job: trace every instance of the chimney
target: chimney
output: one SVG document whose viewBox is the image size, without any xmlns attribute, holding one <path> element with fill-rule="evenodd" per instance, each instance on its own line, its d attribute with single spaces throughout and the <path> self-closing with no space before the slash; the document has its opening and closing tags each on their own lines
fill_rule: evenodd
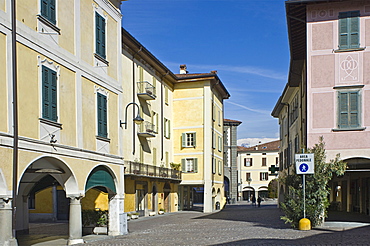
<svg viewBox="0 0 370 246">
<path fill-rule="evenodd" d="M 188 67 L 184 64 L 182 65 L 180 65 L 180 74 L 187 74 L 188 73 L 187 68 Z"/>
<path fill-rule="evenodd" d="M 213 74 L 217 74 L 217 70 L 212 70 L 211 73 Z"/>
</svg>

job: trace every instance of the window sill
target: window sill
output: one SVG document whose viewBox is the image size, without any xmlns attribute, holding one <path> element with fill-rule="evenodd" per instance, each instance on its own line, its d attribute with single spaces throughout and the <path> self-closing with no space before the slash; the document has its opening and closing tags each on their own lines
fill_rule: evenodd
<svg viewBox="0 0 370 246">
<path fill-rule="evenodd" d="M 62 124 L 48 119 L 40 118 L 39 119 L 40 123 L 42 123 L 52 126 L 62 129 Z"/>
<path fill-rule="evenodd" d="M 94 57 L 98 60 L 103 63 L 107 66 L 109 66 L 109 62 L 104 58 L 100 55 L 96 53 L 94 53 Z"/>
<path fill-rule="evenodd" d="M 55 24 L 51 22 L 47 19 L 41 15 L 37 15 L 38 20 L 49 27 L 60 35 L 60 28 L 58 28 Z"/>
<path fill-rule="evenodd" d="M 104 142 L 109 142 L 110 144 L 110 139 L 109 138 L 97 135 L 96 138 L 97 140 L 106 141 Z"/>
<path fill-rule="evenodd" d="M 334 50 L 334 53 L 351 52 L 358 51 L 362 51 L 366 49 L 366 47 L 358 47 L 360 48 L 345 49 L 340 49 Z"/>
<path fill-rule="evenodd" d="M 366 127 L 361 127 L 357 128 L 338 128 L 332 129 L 333 132 L 346 131 L 362 131 L 366 129 Z"/>
</svg>

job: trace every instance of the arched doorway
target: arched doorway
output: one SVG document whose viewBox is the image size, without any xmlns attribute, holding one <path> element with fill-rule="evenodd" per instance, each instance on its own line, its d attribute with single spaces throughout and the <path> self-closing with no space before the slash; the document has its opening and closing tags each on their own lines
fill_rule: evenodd
<svg viewBox="0 0 370 246">
<path fill-rule="evenodd" d="M 105 166 L 98 166 L 93 169 L 89 175 L 86 182 L 85 189 L 85 197 L 82 199 L 83 221 L 84 226 L 99 226 L 105 228 L 107 234 L 112 224 L 114 228 L 114 226 L 118 220 L 116 211 L 111 211 L 111 201 L 115 201 L 112 198 L 116 196 L 117 192 L 116 191 L 115 179 L 113 173 L 110 169 Z M 92 230 L 86 230 L 85 233 L 87 234 L 92 233 Z M 94 220 L 91 220 L 91 216 L 92 216 Z M 107 222 L 109 217 L 109 223 Z"/>
<path fill-rule="evenodd" d="M 268 187 L 266 186 L 262 186 L 258 188 L 258 197 L 261 197 L 263 199 L 268 198 Z"/>
<path fill-rule="evenodd" d="M 254 188 L 250 186 L 245 186 L 247 187 L 243 187 L 242 193 L 242 197 L 244 201 L 250 201 L 252 196 L 255 196 L 255 192 Z"/>
<path fill-rule="evenodd" d="M 16 225 L 17 235 L 28 234 L 35 234 L 30 227 L 30 223 L 39 222 L 65 222 L 66 227 L 62 226 L 57 232 L 52 230 L 44 230 L 45 236 L 64 236 L 77 242 L 82 242 L 81 235 L 78 233 L 82 228 L 81 224 L 70 220 L 70 213 L 80 213 L 80 210 L 71 210 L 70 204 L 73 202 L 79 204 L 79 198 L 71 194 L 79 194 L 76 180 L 72 172 L 65 162 L 55 157 L 44 156 L 37 159 L 30 163 L 24 171 L 19 181 L 18 192 L 16 203 L 17 204 L 16 217 Z"/>
</svg>

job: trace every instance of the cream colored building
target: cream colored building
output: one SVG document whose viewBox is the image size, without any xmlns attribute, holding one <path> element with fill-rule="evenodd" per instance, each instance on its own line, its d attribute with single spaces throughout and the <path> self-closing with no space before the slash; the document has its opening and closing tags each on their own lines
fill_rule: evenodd
<svg viewBox="0 0 370 246">
<path fill-rule="evenodd" d="M 270 142 L 264 144 L 260 144 L 253 147 L 244 147 L 238 146 L 238 155 L 237 160 L 239 168 L 239 178 L 240 182 L 239 187 L 239 200 L 246 200 L 250 201 L 252 196 L 264 198 L 268 198 L 268 186 L 270 181 L 276 178 L 275 174 L 271 176 L 271 171 L 269 170 L 272 166 L 279 167 L 279 158 L 280 140 L 276 141 Z"/>
<path fill-rule="evenodd" d="M 124 163 L 119 145 L 123 132 L 119 125 L 120 96 L 123 91 L 120 70 L 121 66 L 121 17 L 119 0 L 65 0 L 61 1 L 47 0 L 16 0 L 16 40 L 12 39 L 11 0 L 0 1 L 0 82 L 1 86 L 0 135 L 0 154 L 2 161 L 0 165 L 0 245 L 7 245 L 16 241 L 12 232 L 12 205 L 16 206 L 16 224 L 14 231 L 28 233 L 30 220 L 62 220 L 69 219 L 69 244 L 82 243 L 81 207 L 85 204 L 93 201 L 89 199 L 89 191 L 94 190 L 106 193 L 110 199 L 106 201 L 111 220 L 109 226 L 109 235 L 117 235 L 128 233 L 122 225 L 124 221 L 123 207 L 124 189 Z M 14 84 L 19 88 L 16 92 L 17 100 L 17 111 L 13 111 L 13 92 Z M 40 192 L 46 189 L 50 191 L 43 202 L 39 202 Z M 16 65 L 17 84 L 13 78 L 13 60 Z M 14 41 L 17 56 L 11 48 Z"/>
<path fill-rule="evenodd" d="M 229 94 L 218 76 L 216 70 L 209 73 L 193 74 L 186 71 L 186 65 L 180 65 L 180 74 L 177 75 L 178 81 L 175 85 L 173 95 L 173 109 L 174 162 L 181 163 L 182 169 L 182 180 L 180 188 L 180 199 L 179 203 L 180 209 L 192 209 L 196 205 L 202 206 L 204 212 L 210 212 L 221 209 L 225 203 L 224 190 L 223 159 L 223 100 L 229 98 Z"/>
</svg>

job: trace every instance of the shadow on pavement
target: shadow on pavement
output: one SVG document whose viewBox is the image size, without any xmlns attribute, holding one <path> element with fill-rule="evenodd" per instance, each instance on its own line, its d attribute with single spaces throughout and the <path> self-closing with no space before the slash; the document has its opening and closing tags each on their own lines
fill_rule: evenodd
<svg viewBox="0 0 370 246">
<path fill-rule="evenodd" d="M 259 207 L 252 206 L 248 204 L 249 205 L 227 205 L 222 211 L 208 215 L 198 217 L 193 219 L 211 219 L 222 220 L 237 221 L 253 223 L 255 226 L 259 226 L 268 228 L 285 229 L 291 229 L 290 225 L 284 223 L 280 218 L 283 214 L 276 204 L 266 204 Z"/>
<path fill-rule="evenodd" d="M 370 245 L 370 235 L 369 233 L 370 229 L 370 225 L 365 227 L 358 228 L 347 230 L 342 230 L 338 231 L 332 230 L 319 230 L 323 233 L 312 235 L 308 235 L 307 237 L 295 239 L 276 239 L 268 238 L 267 234 L 265 238 L 258 238 L 250 239 L 235 241 L 219 244 L 214 244 L 215 246 L 224 245 L 265 245 L 263 246 L 272 245 Z M 306 232 L 309 233 L 309 231 Z"/>
</svg>

